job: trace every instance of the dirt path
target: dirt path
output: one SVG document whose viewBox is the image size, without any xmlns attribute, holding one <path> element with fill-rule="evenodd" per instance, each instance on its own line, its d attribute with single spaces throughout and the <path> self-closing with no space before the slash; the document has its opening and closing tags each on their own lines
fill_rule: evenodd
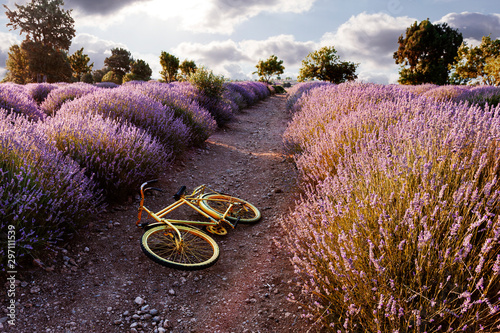
<svg viewBox="0 0 500 333">
<path fill-rule="evenodd" d="M 276 217 L 286 212 L 292 203 L 296 184 L 296 176 L 292 164 L 286 161 L 282 153 L 281 136 L 289 120 L 284 110 L 285 95 L 275 95 L 238 114 L 232 123 L 212 136 L 204 147 L 190 152 L 160 179 L 158 186 L 166 192 L 147 199 L 146 204 L 156 210 L 172 202 L 171 196 L 182 184 L 191 189 L 202 183 L 208 184 L 221 191 L 246 199 L 261 209 L 264 218 L 255 225 L 240 225 L 226 236 L 214 236 L 221 249 L 221 257 L 214 266 L 204 270 L 192 272 L 178 271 L 155 264 L 142 253 L 139 246 L 141 231 L 136 228 L 137 200 L 115 208 L 90 224 L 89 228 L 81 230 L 72 242 L 59 249 L 52 259 L 44 259 L 44 269 L 38 268 L 24 271 L 19 275 L 17 316 L 15 330 L 3 320 L 4 331 L 13 332 L 289 332 L 307 332 L 312 324 L 301 317 L 301 307 L 286 300 L 290 292 L 297 293 L 292 269 L 285 252 L 274 244 L 283 237 Z"/>
</svg>

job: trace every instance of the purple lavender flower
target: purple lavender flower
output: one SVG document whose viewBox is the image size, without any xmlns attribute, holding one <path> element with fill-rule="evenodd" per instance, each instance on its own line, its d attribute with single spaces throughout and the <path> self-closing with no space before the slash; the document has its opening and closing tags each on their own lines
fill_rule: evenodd
<svg viewBox="0 0 500 333">
<path fill-rule="evenodd" d="M 19 114 L 23 114 L 32 120 L 40 120 L 44 118 L 44 114 L 38 108 L 36 101 L 26 92 L 22 86 L 10 83 L 2 83 L 0 86 L 0 107 L 10 112 L 18 113 Z"/>
</svg>

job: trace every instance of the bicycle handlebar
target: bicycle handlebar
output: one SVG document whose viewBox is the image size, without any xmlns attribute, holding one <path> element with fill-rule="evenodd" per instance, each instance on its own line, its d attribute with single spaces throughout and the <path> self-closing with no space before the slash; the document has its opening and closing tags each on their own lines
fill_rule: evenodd
<svg viewBox="0 0 500 333">
<path fill-rule="evenodd" d="M 141 192 L 143 193 L 149 190 L 154 190 L 158 191 L 163 192 L 163 190 L 159 188 L 154 187 L 150 187 L 144 188 L 146 186 L 152 183 L 154 183 L 158 182 L 158 179 L 154 179 L 146 182 L 141 185 Z"/>
<path fill-rule="evenodd" d="M 186 186 L 181 186 L 181 187 L 178 191 L 173 197 L 176 201 L 180 199 L 180 198 L 186 190 Z"/>
</svg>

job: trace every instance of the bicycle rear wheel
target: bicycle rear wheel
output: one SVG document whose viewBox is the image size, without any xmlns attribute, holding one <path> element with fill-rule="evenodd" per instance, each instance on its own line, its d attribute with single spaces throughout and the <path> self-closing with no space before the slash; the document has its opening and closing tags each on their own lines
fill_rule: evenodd
<svg viewBox="0 0 500 333">
<path fill-rule="evenodd" d="M 179 225 L 174 226 L 179 230 L 182 237 L 180 242 L 177 240 L 178 236 L 176 231 L 169 225 L 164 224 L 159 226 L 151 228 L 144 233 L 141 239 L 141 248 L 148 257 L 160 265 L 183 270 L 195 270 L 207 268 L 215 264 L 218 259 L 220 254 L 218 245 L 210 236 L 199 230 L 191 227 Z"/>
<path fill-rule="evenodd" d="M 200 208 L 214 218 L 221 218 L 232 203 L 233 205 L 225 218 L 233 223 L 239 218 L 239 223 L 255 223 L 261 219 L 261 213 L 255 206 L 244 200 L 224 194 L 210 193 L 203 195 L 200 201 Z"/>
</svg>

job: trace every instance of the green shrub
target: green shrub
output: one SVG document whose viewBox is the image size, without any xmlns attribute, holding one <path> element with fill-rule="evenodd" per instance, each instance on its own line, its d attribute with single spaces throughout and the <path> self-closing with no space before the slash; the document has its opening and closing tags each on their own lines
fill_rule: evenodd
<svg viewBox="0 0 500 333">
<path fill-rule="evenodd" d="M 286 93 L 286 91 L 283 86 L 275 85 L 271 86 L 273 87 L 276 94 L 282 94 Z"/>
<path fill-rule="evenodd" d="M 123 76 L 118 73 L 113 71 L 109 71 L 103 76 L 101 82 L 111 82 L 117 84 L 121 84 L 123 81 Z"/>
</svg>

